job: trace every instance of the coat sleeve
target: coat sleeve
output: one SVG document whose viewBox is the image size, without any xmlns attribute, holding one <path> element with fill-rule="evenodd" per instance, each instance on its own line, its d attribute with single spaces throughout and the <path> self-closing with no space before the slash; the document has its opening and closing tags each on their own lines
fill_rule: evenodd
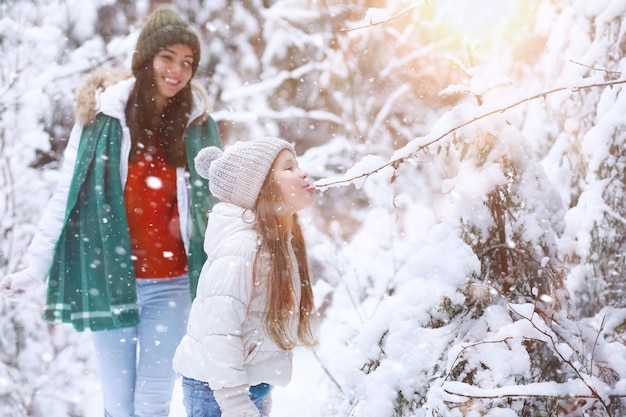
<svg viewBox="0 0 626 417">
<path fill-rule="evenodd" d="M 207 382 L 212 390 L 248 384 L 248 379 L 244 365 L 248 351 L 254 347 L 246 346 L 242 333 L 243 324 L 248 313 L 248 305 L 252 288 L 252 262 L 245 257 L 233 255 L 221 256 L 204 266 L 202 271 L 196 295 L 192 305 L 186 334 L 178 348 L 174 361 L 174 367 L 184 375 Z"/>
<path fill-rule="evenodd" d="M 64 158 L 55 190 L 51 198 L 46 206 L 38 224 L 37 231 L 28 249 L 28 271 L 34 276 L 45 281 L 51 265 L 55 246 L 62 230 L 66 212 L 66 205 L 73 173 L 75 166 L 78 148 L 83 129 L 83 125 L 77 124 L 72 129 L 68 143 L 64 152 Z"/>
</svg>

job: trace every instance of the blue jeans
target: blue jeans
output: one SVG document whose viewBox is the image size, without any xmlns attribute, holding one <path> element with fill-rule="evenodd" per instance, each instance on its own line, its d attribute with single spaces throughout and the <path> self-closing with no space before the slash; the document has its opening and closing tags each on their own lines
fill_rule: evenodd
<svg viewBox="0 0 626 417">
<path fill-rule="evenodd" d="M 208 383 L 185 377 L 182 378 L 183 395 L 183 402 L 187 412 L 187 417 L 221 417 L 221 411 L 219 406 L 214 397 L 213 392 L 209 387 Z M 263 383 L 250 388 L 250 397 L 259 410 L 262 417 L 263 415 L 263 399 L 271 391 L 271 385 Z"/>
<path fill-rule="evenodd" d="M 172 359 L 178 344 L 184 335 L 191 302 L 190 297 L 188 275 L 174 278 L 152 279 L 136 279 L 138 304 L 140 308 L 140 321 L 138 326 L 108 331 L 92 332 L 101 384 L 105 417 L 168 417 L 174 384 L 177 376 L 172 367 Z"/>
</svg>

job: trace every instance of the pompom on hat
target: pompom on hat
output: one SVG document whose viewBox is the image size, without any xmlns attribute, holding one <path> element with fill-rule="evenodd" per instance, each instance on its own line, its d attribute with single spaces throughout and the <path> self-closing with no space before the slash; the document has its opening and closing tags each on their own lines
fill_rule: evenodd
<svg viewBox="0 0 626 417">
<path fill-rule="evenodd" d="M 132 59 L 132 71 L 135 76 L 141 68 L 161 50 L 168 46 L 178 44 L 183 44 L 189 46 L 193 53 L 192 74 L 195 75 L 199 63 L 201 50 L 200 42 L 196 33 L 189 24 L 168 7 L 161 7 L 152 12 L 144 24 L 139 35 Z"/>
<path fill-rule="evenodd" d="M 216 147 L 208 147 L 201 150 L 194 159 L 195 168 L 200 176 L 209 180 L 209 187 L 211 194 L 223 202 L 232 203 L 247 209 L 254 209 L 261 189 L 275 159 L 282 150 L 287 150 L 296 156 L 293 146 L 283 139 L 272 137 L 266 137 L 247 141 L 237 142 L 224 151 Z"/>
</svg>

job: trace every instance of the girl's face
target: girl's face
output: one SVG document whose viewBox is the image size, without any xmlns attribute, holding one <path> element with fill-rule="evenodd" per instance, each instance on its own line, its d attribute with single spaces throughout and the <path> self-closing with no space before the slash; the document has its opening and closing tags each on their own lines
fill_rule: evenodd
<svg viewBox="0 0 626 417">
<path fill-rule="evenodd" d="M 277 186 L 282 198 L 282 203 L 279 208 L 280 215 L 291 215 L 298 211 L 310 207 L 314 201 L 313 195 L 316 188 L 309 181 L 307 174 L 299 168 L 297 161 L 291 152 L 287 150 L 282 150 L 278 155 L 272 166 L 272 170 L 273 180 Z"/>
<path fill-rule="evenodd" d="M 182 44 L 176 44 L 168 46 L 156 54 L 153 60 L 154 81 L 156 89 L 156 94 L 155 98 L 157 109 L 161 110 L 166 105 L 167 100 L 175 96 L 190 80 L 192 76 L 193 52 L 189 46 Z"/>
</svg>

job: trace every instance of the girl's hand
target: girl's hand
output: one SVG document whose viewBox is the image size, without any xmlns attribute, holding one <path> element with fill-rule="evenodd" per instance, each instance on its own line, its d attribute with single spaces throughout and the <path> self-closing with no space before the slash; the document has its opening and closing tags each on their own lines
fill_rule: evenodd
<svg viewBox="0 0 626 417">
<path fill-rule="evenodd" d="M 241 386 L 224 388 L 214 391 L 214 396 L 222 411 L 222 417 L 260 417 L 260 412 L 250 398 L 248 392 L 249 388 L 246 384 Z"/>
</svg>

